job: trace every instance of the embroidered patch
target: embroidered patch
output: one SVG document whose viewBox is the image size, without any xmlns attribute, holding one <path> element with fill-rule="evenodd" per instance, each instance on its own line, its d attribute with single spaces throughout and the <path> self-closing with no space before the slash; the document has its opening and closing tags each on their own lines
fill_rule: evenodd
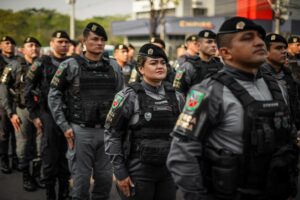
<svg viewBox="0 0 300 200">
<path fill-rule="evenodd" d="M 12 69 L 8 67 L 5 67 L 5 68 L 2 75 L 1 79 L 1 83 L 6 83 L 8 76 L 10 73 L 10 72 Z"/>
<path fill-rule="evenodd" d="M 112 104 L 112 109 L 115 109 L 121 106 L 121 104 L 123 101 L 124 97 L 118 94 L 115 96 L 115 98 Z"/>
<path fill-rule="evenodd" d="M 187 111 L 195 111 L 200 105 L 205 95 L 204 93 L 194 90 L 192 90 L 188 95 L 187 101 L 185 107 Z"/>
</svg>

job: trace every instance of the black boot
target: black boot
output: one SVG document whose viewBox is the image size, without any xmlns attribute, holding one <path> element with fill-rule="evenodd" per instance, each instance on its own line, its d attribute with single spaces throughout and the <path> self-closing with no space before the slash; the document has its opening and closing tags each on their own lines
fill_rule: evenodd
<svg viewBox="0 0 300 200">
<path fill-rule="evenodd" d="M 45 184 L 43 182 L 41 175 L 41 161 L 34 161 L 33 164 L 33 169 L 32 176 L 37 187 L 44 189 L 45 188 Z"/>
<path fill-rule="evenodd" d="M 3 156 L 1 160 L 1 171 L 6 174 L 8 174 L 12 173 L 12 171 L 10 167 L 9 160 L 8 156 Z"/>
<path fill-rule="evenodd" d="M 55 185 L 50 185 L 46 184 L 45 187 L 46 185 L 46 200 L 56 200 L 55 187 Z"/>
<path fill-rule="evenodd" d="M 67 180 L 59 180 L 59 185 L 58 200 L 71 200 L 71 197 L 69 195 L 69 181 Z"/>
<path fill-rule="evenodd" d="M 32 177 L 30 176 L 29 167 L 27 167 L 22 170 L 23 172 L 23 188 L 27 191 L 35 191 L 37 189 L 34 182 Z"/>
<path fill-rule="evenodd" d="M 13 157 L 12 160 L 12 169 L 19 171 L 23 171 L 19 168 L 19 166 L 18 158 L 17 157 Z"/>
</svg>

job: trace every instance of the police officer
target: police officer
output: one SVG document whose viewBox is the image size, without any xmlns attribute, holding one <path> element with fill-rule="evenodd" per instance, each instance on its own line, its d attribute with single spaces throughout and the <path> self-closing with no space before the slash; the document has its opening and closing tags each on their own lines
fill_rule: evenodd
<svg viewBox="0 0 300 200">
<path fill-rule="evenodd" d="M 103 128 L 106 116 L 108 112 L 114 96 L 123 86 L 123 78 L 122 73 L 118 65 L 114 60 L 107 57 L 103 57 L 104 47 L 107 40 L 107 36 L 106 32 L 102 26 L 96 23 L 91 22 L 85 28 L 83 32 L 84 41 L 83 42 L 86 47 L 86 51 L 84 55 L 75 57 L 67 60 L 61 64 L 54 77 L 51 83 L 51 87 L 48 98 L 50 108 L 56 122 L 64 133 L 68 143 L 68 157 L 73 180 L 72 199 L 75 200 L 89 199 L 90 178 L 93 173 L 94 183 L 91 199 L 97 200 L 109 198 L 112 180 L 112 174 L 108 156 L 104 153 L 104 130 Z M 66 104 L 66 113 L 62 108 Z"/>
<path fill-rule="evenodd" d="M 199 39 L 197 35 L 191 35 L 186 38 L 186 43 L 185 41 L 186 49 L 187 47 L 186 53 L 178 66 L 177 66 L 175 78 L 173 84 L 174 88 L 178 91 L 186 95 L 186 94 L 191 86 L 193 85 L 195 81 L 193 77 L 196 74 L 197 70 L 197 66 L 200 62 L 201 61 L 199 55 L 198 56 L 199 50 L 199 44 L 198 39 Z"/>
<path fill-rule="evenodd" d="M 38 132 L 43 132 L 42 139 L 41 150 L 42 164 L 47 200 L 55 200 L 56 198 L 55 186 L 57 178 L 59 183 L 58 200 L 68 199 L 68 191 L 70 172 L 69 174 L 67 160 L 65 156 L 67 149 L 67 143 L 63 134 L 55 123 L 47 104 L 47 97 L 49 90 L 51 80 L 55 73 L 60 63 L 66 59 L 66 53 L 68 52 L 69 40 L 70 40 L 68 34 L 64 31 L 59 30 L 53 33 L 50 45 L 53 51 L 50 56 L 45 55 L 40 58 L 35 60 L 28 71 L 26 79 L 25 92 L 25 100 L 27 108 L 29 112 L 29 116 L 32 120 Z"/>
<path fill-rule="evenodd" d="M 126 45 L 122 44 L 118 44 L 115 46 L 114 53 L 114 57 L 116 60 L 119 66 L 120 67 L 124 77 L 124 85 L 126 86 L 128 83 L 130 79 L 131 73 L 133 66 L 130 65 L 128 61 L 128 55 L 129 49 Z"/>
<path fill-rule="evenodd" d="M 25 80 L 26 74 L 30 66 L 33 62 L 39 55 L 39 51 L 41 45 L 38 40 L 33 37 L 27 37 L 24 42 L 23 50 L 24 58 L 18 59 L 19 63 L 18 61 L 12 62 L 5 68 L 1 77 L 0 93 L 1 103 L 9 117 L 12 124 L 14 126 L 17 145 L 17 154 L 19 161 L 19 167 L 23 173 L 23 186 L 26 191 L 32 191 L 36 190 L 36 186 L 34 181 L 30 174 L 29 165 L 33 155 L 28 155 L 29 153 L 30 143 L 29 138 L 33 138 L 31 134 L 35 134 L 35 130 L 31 121 L 30 123 L 28 110 L 26 108 L 24 95 L 25 85 Z M 37 158 L 34 164 L 34 170 L 35 176 L 38 176 L 38 180 L 40 177 L 40 169 L 41 163 L 40 159 L 41 158 Z M 39 157 L 40 152 L 40 134 L 36 139 L 36 144 L 38 156 Z"/>
<path fill-rule="evenodd" d="M 167 71 L 166 64 L 168 60 L 166 55 L 162 49 L 150 43 L 141 46 L 137 60 L 139 73 L 142 75 L 143 79 L 141 83 L 137 82 L 130 84 L 116 95 L 106 121 L 105 130 L 105 146 L 106 152 L 110 157 L 117 183 L 122 199 L 164 200 L 175 199 L 175 185 L 165 165 L 166 159 L 170 145 L 170 138 L 169 134 L 173 128 L 184 101 L 183 96 L 175 92 L 171 84 L 163 81 L 166 76 Z"/>
<path fill-rule="evenodd" d="M 2 150 L 1 161 L 1 171 L 6 174 L 8 174 L 12 172 L 10 164 L 8 152 L 9 152 L 9 144 L 11 144 L 12 155 L 13 157 L 12 164 L 12 168 L 17 170 L 18 166 L 18 161 L 16 153 L 16 141 L 14 131 L 14 129 L 10 121 L 6 112 L 2 106 L 0 106 L 1 124 L 2 124 L 3 132 L 2 140 L 0 145 Z M 3 66 L 2 64 L 0 71 L 0 75 L 3 71 L 5 66 L 4 63 L 8 64 L 16 61 L 15 51 L 15 47 L 16 43 L 12 37 L 8 36 L 4 36 L 1 38 L 0 45 L 1 52 L 0 56 L 2 60 L 3 58 Z"/>
<path fill-rule="evenodd" d="M 298 84 L 300 84 L 300 37 L 298 36 L 290 36 L 288 40 L 288 54 L 289 62 L 288 60 L 289 66 L 290 70 L 291 69 L 293 77 Z"/>
<path fill-rule="evenodd" d="M 287 48 L 288 44 L 284 37 L 277 34 L 273 33 L 266 36 L 265 41 L 268 53 L 267 54 L 267 58 L 266 62 L 262 66 L 262 72 L 271 74 L 284 88 L 288 98 L 287 101 L 289 102 L 290 110 L 292 114 L 297 130 L 300 130 L 300 106 L 299 85 L 294 80 L 291 73 L 290 69 L 284 67 L 287 57 Z"/>
<path fill-rule="evenodd" d="M 192 40 L 194 44 L 188 45 L 188 41 L 187 46 L 191 46 L 195 52 L 196 48 L 192 46 L 198 45 L 197 48 L 199 48 L 199 56 L 193 52 L 192 56 L 187 56 L 185 61 L 182 65 L 178 67 L 173 85 L 179 91 L 186 95 L 188 91 L 193 85 L 201 82 L 205 77 L 218 71 L 224 66 L 216 56 L 215 58 L 216 50 L 216 45 L 215 41 L 216 35 L 215 33 L 209 30 L 204 30 L 198 33 L 198 37 L 190 36 L 187 41 Z M 196 43 L 197 40 L 197 44 Z"/>
<path fill-rule="evenodd" d="M 220 54 L 224 60 L 225 66 L 223 70 L 191 88 L 185 107 L 178 120 L 172 133 L 173 139 L 170 152 L 168 158 L 167 165 L 177 185 L 183 192 L 185 200 L 214 199 L 268 200 L 272 199 L 285 200 L 295 195 L 296 191 L 298 152 L 295 145 L 295 133 L 288 109 L 277 81 L 271 76 L 265 74 L 261 75 L 259 69 L 266 57 L 266 49 L 263 39 L 265 35 L 264 29 L 250 20 L 242 17 L 234 17 L 227 20 L 221 25 L 217 39 Z"/>
</svg>

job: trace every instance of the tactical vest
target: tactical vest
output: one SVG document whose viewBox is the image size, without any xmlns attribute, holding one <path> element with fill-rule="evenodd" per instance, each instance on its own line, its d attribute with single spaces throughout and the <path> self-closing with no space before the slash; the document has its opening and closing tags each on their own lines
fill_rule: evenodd
<svg viewBox="0 0 300 200">
<path fill-rule="evenodd" d="M 67 101 L 68 102 L 69 116 L 69 120 L 74 123 L 82 125 L 86 127 L 92 127 L 103 126 L 108 112 L 111 106 L 117 86 L 116 81 L 115 73 L 112 66 L 110 65 L 109 60 L 103 60 L 103 65 L 91 68 L 85 59 L 79 56 L 74 57 L 80 66 L 79 71 L 79 85 L 74 85 L 70 87 L 70 89 Z"/>
<path fill-rule="evenodd" d="M 288 198 L 291 194 L 293 178 L 295 174 L 291 175 L 290 172 L 294 169 L 296 169 L 298 154 L 292 146 L 292 137 L 293 129 L 287 106 L 284 101 L 281 91 L 275 79 L 268 75 L 262 75 L 273 97 L 272 101 L 259 101 L 254 99 L 235 79 L 224 72 L 220 72 L 212 76 L 213 79 L 225 85 L 242 104 L 244 111 L 244 131 L 242 137 L 244 146 L 242 155 L 237 155 L 225 150 L 212 151 L 210 146 L 205 149 L 205 156 L 207 160 L 206 173 L 208 187 L 214 195 L 222 199 L 234 199 L 238 195 L 244 200 L 243 196 L 250 197 L 254 197 L 251 199 L 272 199 L 283 200 Z"/>
<path fill-rule="evenodd" d="M 50 84 L 53 77 L 61 62 L 62 62 L 68 58 L 69 57 L 66 57 L 63 59 L 59 61 L 50 56 L 45 55 L 41 57 L 41 62 L 43 66 L 42 71 L 42 79 L 40 88 L 41 90 L 41 94 L 39 97 L 39 101 L 42 106 L 43 109 L 48 110 L 48 101 L 47 99 L 50 87 Z"/>
<path fill-rule="evenodd" d="M 139 121 L 135 124 L 129 126 L 129 130 L 131 131 L 133 144 L 133 151 L 139 153 L 140 158 L 142 162 L 149 164 L 165 164 L 166 158 L 169 151 L 170 145 L 170 134 L 172 131 L 178 117 L 179 113 L 178 101 L 176 97 L 175 91 L 171 84 L 167 82 L 163 83 L 166 95 L 166 98 L 159 100 L 154 99 L 146 94 L 145 90 L 139 82 L 135 82 L 128 85 L 137 93 L 139 104 L 140 110 L 139 117 Z"/>
<path fill-rule="evenodd" d="M 209 62 L 205 62 L 200 59 L 192 59 L 191 57 L 187 57 L 186 60 L 186 61 L 191 63 L 194 67 L 196 70 L 196 72 L 191 81 L 191 85 L 194 85 L 199 83 L 204 79 L 219 71 L 221 68 L 222 70 L 223 64 L 220 62 L 219 62 L 212 58 Z"/>
<path fill-rule="evenodd" d="M 22 59 L 18 59 L 19 62 L 21 66 L 21 70 L 16 74 L 16 80 L 14 85 L 16 96 L 16 101 L 17 105 L 21 108 L 25 108 L 26 107 L 25 100 L 25 78 L 28 71 L 30 67 L 30 63 L 29 65 L 24 58 L 20 58 Z"/>
</svg>

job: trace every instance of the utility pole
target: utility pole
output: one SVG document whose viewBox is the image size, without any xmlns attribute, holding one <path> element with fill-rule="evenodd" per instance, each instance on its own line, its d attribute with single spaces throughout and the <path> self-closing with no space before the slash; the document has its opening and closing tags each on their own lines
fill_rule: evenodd
<svg viewBox="0 0 300 200">
<path fill-rule="evenodd" d="M 70 38 L 73 39 L 75 38 L 75 4 L 76 0 L 66 0 L 66 3 L 70 5 L 71 5 L 70 18 Z"/>
<path fill-rule="evenodd" d="M 275 32 L 276 34 L 280 34 L 280 26 L 281 10 L 281 0 L 276 0 L 275 5 L 274 14 L 275 12 Z"/>
</svg>

